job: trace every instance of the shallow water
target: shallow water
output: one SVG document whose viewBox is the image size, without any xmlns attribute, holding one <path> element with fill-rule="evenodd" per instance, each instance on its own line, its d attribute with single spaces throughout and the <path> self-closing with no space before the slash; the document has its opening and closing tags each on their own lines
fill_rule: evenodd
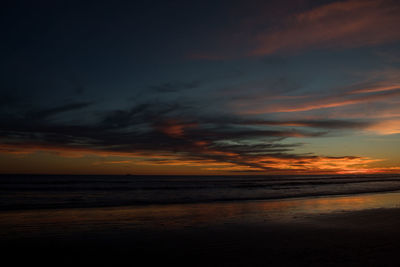
<svg viewBox="0 0 400 267">
<path fill-rule="evenodd" d="M 188 227 L 207 227 L 211 225 L 244 224 L 297 221 L 301 222 L 303 218 L 317 214 L 384 208 L 396 208 L 400 206 L 400 191 L 393 191 L 400 188 L 400 175 L 352 176 L 241 176 L 124 176 L 31 176 L 27 175 L 17 176 L 2 175 L 0 179 L 0 236 L 3 240 L 51 237 L 65 238 L 71 235 L 110 232 L 124 232 L 128 230 L 153 229 L 182 229 Z"/>
<path fill-rule="evenodd" d="M 245 224 L 280 223 L 297 221 L 301 222 L 304 218 L 318 214 L 324 214 L 372 209 L 387 209 L 400 207 L 400 192 L 392 192 L 390 193 L 380 193 L 340 196 L 295 198 L 291 199 L 256 201 L 243 201 L 204 203 L 133 206 L 98 208 L 74 208 L 31 210 L 1 211 L 0 220 L 0 237 L 4 240 L 33 239 L 37 238 L 52 237 L 63 239 L 72 235 L 112 233 L 125 232 L 130 230 L 153 229 L 163 230 L 180 229 L 191 227 L 225 226 L 229 224 Z"/>
</svg>

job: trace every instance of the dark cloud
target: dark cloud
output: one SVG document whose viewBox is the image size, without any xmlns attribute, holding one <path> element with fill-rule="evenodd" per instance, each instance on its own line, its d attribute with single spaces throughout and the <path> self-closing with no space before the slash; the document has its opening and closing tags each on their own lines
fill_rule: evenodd
<svg viewBox="0 0 400 267">
<path fill-rule="evenodd" d="M 15 95 L 8 91 L 4 91 L 0 96 L 0 106 L 4 107 L 5 106 L 11 105 L 18 101 L 18 99 Z"/>
<path fill-rule="evenodd" d="M 261 170 L 271 170 L 266 161 L 258 162 L 262 157 L 271 157 L 277 159 L 311 159 L 315 156 L 295 153 L 294 149 L 303 145 L 299 143 L 281 143 L 285 138 L 306 137 L 310 138 L 323 136 L 327 133 L 311 129 L 307 131 L 285 126 L 295 124 L 312 128 L 322 128 L 327 129 L 363 127 L 367 125 L 360 122 L 340 121 L 268 121 L 245 119 L 235 116 L 225 116 L 217 114 L 211 118 L 197 113 L 194 109 L 178 104 L 145 103 L 136 105 L 128 109 L 105 112 L 98 121 L 87 125 L 55 122 L 47 119 L 55 115 L 88 107 L 92 103 L 83 102 L 67 104 L 52 108 L 33 110 L 23 116 L 0 116 L 0 136 L 3 144 L 23 147 L 30 146 L 41 148 L 83 149 L 98 152 L 133 153 L 173 155 L 181 159 L 198 162 L 209 161 L 224 163 Z M 150 161 L 156 161 L 162 164 L 167 164 L 169 160 L 153 158 Z"/>
<path fill-rule="evenodd" d="M 269 155 L 273 154 L 276 155 L 281 152 L 282 154 L 290 152 L 295 148 L 300 146 L 303 144 L 287 144 L 273 143 L 251 144 L 237 144 L 217 144 L 212 147 L 220 151 L 231 152 L 237 153 L 243 155 Z"/>
<path fill-rule="evenodd" d="M 62 113 L 85 108 L 90 106 L 93 103 L 87 102 L 79 102 L 75 103 L 72 103 L 56 107 L 46 109 L 38 110 L 33 110 L 29 112 L 26 114 L 27 118 L 32 119 L 45 119 L 51 116 L 53 116 Z"/>
<path fill-rule="evenodd" d="M 314 128 L 333 129 L 362 129 L 372 125 L 372 122 L 360 121 L 356 121 L 334 120 L 294 120 L 292 121 L 247 121 L 248 124 L 262 125 L 281 126 L 289 126 L 310 127 Z"/>
<path fill-rule="evenodd" d="M 159 85 L 149 86 L 149 89 L 162 93 L 167 93 L 178 92 L 186 90 L 194 89 L 200 86 L 202 82 L 196 81 L 193 81 L 189 82 L 169 82 L 163 83 Z"/>
</svg>

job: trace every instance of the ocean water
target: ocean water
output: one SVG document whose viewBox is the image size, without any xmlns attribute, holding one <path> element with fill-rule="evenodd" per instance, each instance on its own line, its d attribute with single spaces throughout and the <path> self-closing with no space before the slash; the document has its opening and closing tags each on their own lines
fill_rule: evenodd
<svg viewBox="0 0 400 267">
<path fill-rule="evenodd" d="M 400 175 L 354 175 L 342 176 L 330 175 L 308 176 L 152 176 L 72 175 L 0 175 L 0 210 L 22 210 L 103 207 L 110 207 L 159 204 L 209 203 L 215 202 L 282 199 L 317 196 L 350 195 L 364 193 L 384 192 L 400 190 Z"/>
<path fill-rule="evenodd" d="M 86 240 L 112 240 L 117 243 L 119 239 L 134 242 L 142 232 L 151 240 L 159 233 L 172 232 L 183 234 L 192 229 L 224 229 L 230 226 L 268 226 L 269 222 L 273 224 L 288 223 L 294 225 L 308 223 L 314 216 L 354 211 L 396 209 L 400 208 L 400 175 L 338 176 L 172 176 L 96 176 L 28 175 L 2 175 L 0 179 L 0 243 L 7 247 L 11 242 L 18 245 L 33 242 L 66 244 L 72 242 L 79 243 Z"/>
</svg>

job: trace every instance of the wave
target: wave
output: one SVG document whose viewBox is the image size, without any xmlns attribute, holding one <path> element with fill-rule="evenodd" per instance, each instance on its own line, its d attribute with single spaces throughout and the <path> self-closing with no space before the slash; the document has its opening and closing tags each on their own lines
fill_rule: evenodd
<svg viewBox="0 0 400 267">
<path fill-rule="evenodd" d="M 358 175 L 336 176 L 332 175 L 306 176 L 132 176 L 92 176 L 22 175 L 18 176 L 8 175 L 0 177 L 0 210 L 25 209 L 102 207 L 132 205 L 214 202 L 221 201 L 238 201 L 261 200 L 352 194 L 383 192 L 400 190 L 400 175 Z"/>
</svg>

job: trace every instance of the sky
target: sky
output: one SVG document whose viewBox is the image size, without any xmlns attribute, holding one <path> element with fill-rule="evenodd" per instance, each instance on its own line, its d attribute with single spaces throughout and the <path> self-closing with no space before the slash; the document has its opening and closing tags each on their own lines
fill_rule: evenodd
<svg viewBox="0 0 400 267">
<path fill-rule="evenodd" d="M 6 1 L 0 12 L 2 41 L 0 45 L 1 62 L 0 115 L 0 173 L 99 174 L 225 175 L 230 174 L 317 174 L 400 173 L 400 3 L 394 0 L 294 1 L 79 1 L 17 1 Z"/>
</svg>

